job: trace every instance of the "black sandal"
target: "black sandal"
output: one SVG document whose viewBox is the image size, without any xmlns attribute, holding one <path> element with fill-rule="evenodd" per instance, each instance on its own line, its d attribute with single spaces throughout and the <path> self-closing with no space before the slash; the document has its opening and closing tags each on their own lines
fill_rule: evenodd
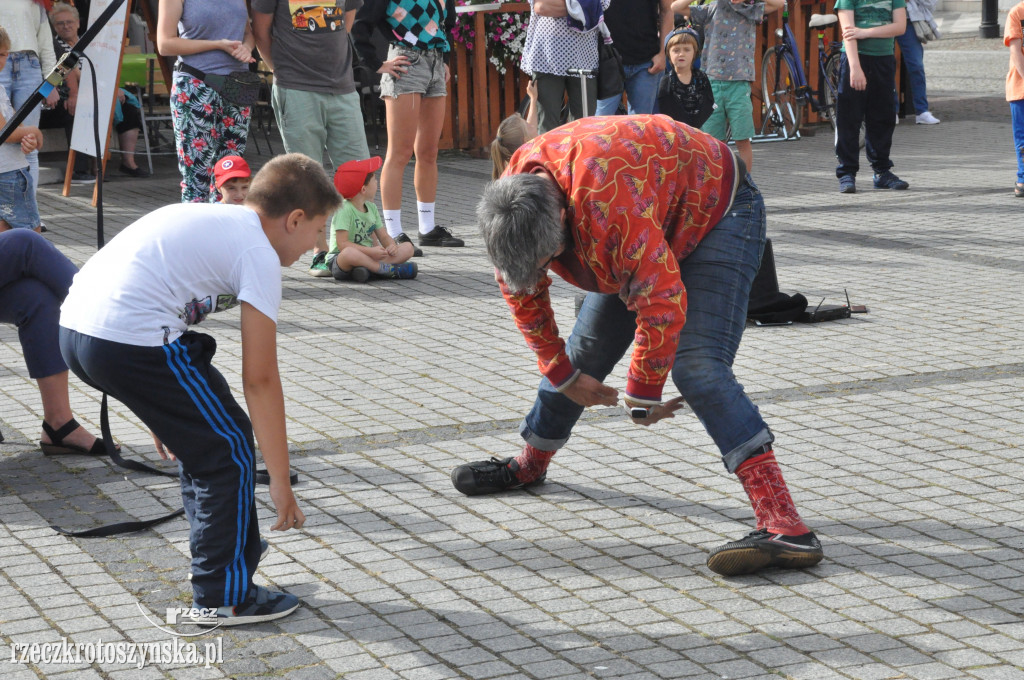
<svg viewBox="0 0 1024 680">
<path fill-rule="evenodd" d="M 63 439 L 81 426 L 74 418 L 55 431 L 44 419 L 42 427 L 47 436 L 51 439 L 51 443 L 39 442 L 40 447 L 44 455 L 75 455 L 106 456 L 107 452 L 102 439 L 97 438 L 91 448 L 87 449 L 83 447 L 68 443 L 64 443 Z"/>
</svg>

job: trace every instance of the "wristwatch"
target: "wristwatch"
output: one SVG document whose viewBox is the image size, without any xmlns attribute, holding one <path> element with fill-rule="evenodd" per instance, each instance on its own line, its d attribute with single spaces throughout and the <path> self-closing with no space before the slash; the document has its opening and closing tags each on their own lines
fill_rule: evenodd
<svg viewBox="0 0 1024 680">
<path fill-rule="evenodd" d="M 645 419 L 650 415 L 651 409 L 647 407 L 631 406 L 628 410 L 631 418 L 638 419 Z"/>
</svg>

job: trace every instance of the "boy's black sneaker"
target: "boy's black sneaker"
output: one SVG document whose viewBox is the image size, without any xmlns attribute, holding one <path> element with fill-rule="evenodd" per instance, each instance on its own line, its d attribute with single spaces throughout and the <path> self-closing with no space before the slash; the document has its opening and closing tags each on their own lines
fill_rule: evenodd
<svg viewBox="0 0 1024 680">
<path fill-rule="evenodd" d="M 881 189 L 904 190 L 909 188 L 909 183 L 901 179 L 890 171 L 886 171 L 874 175 L 874 189 Z"/>
<path fill-rule="evenodd" d="M 225 606 L 212 608 L 214 613 L 210 616 L 200 617 L 196 616 L 180 619 L 184 622 L 207 626 L 232 626 L 276 620 L 288 615 L 298 608 L 300 602 L 296 596 L 286 593 L 270 590 L 261 586 L 253 585 L 245 602 L 235 606 Z M 193 603 L 193 609 L 201 609 L 200 605 Z"/>
<path fill-rule="evenodd" d="M 796 569 L 807 568 L 815 565 L 823 559 L 823 551 L 820 543 L 812 531 L 798 536 L 786 536 L 761 529 L 752 532 L 742 539 L 728 543 L 713 550 L 708 557 L 707 567 L 716 573 L 726 576 L 732 576 L 752 573 L 766 567 L 774 567 Z"/>
<path fill-rule="evenodd" d="M 856 193 L 856 188 L 855 177 L 852 175 L 846 175 L 839 177 L 839 193 L 852 194 Z"/>
<path fill-rule="evenodd" d="M 468 496 L 485 495 L 510 490 L 518 489 L 537 484 L 543 483 L 546 477 L 546 471 L 537 479 L 527 483 L 520 482 L 517 478 L 515 473 L 519 471 L 519 464 L 511 457 L 503 459 L 498 459 L 493 457 L 486 461 L 478 461 L 458 466 L 451 472 L 451 479 L 455 489 Z"/>
<path fill-rule="evenodd" d="M 403 232 L 393 239 L 397 243 L 408 243 L 412 244 L 414 249 L 413 254 L 414 257 L 423 257 L 423 251 L 417 246 L 413 243 L 409 236 Z"/>
<path fill-rule="evenodd" d="M 452 235 L 451 231 L 444 227 L 437 226 L 432 230 L 425 234 L 419 234 L 419 245 L 424 246 L 455 247 L 460 247 L 464 246 L 464 241 Z"/>
</svg>

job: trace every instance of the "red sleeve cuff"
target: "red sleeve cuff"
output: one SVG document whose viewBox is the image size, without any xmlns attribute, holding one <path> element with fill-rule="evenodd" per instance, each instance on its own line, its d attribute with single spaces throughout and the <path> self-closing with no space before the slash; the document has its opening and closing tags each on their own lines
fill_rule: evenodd
<svg viewBox="0 0 1024 680">
<path fill-rule="evenodd" d="M 573 380 L 576 376 L 577 371 L 571 364 L 566 356 L 566 361 L 559 362 L 547 371 L 545 375 L 554 388 L 557 390 L 565 384 Z"/>
<path fill-rule="evenodd" d="M 640 383 L 629 377 L 627 381 L 626 392 L 626 396 L 632 401 L 639 403 L 649 403 L 653 405 L 661 403 L 662 399 L 663 384 L 655 384 Z"/>
</svg>

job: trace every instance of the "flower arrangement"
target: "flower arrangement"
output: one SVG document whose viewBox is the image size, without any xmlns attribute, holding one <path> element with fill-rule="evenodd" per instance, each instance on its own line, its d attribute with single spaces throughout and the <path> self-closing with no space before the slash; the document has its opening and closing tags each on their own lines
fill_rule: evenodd
<svg viewBox="0 0 1024 680">
<path fill-rule="evenodd" d="M 505 74 L 510 63 L 517 62 L 522 53 L 529 17 L 527 13 L 514 12 L 508 13 L 493 12 L 485 15 L 485 41 L 488 52 L 488 59 L 501 74 Z M 473 51 L 476 35 L 474 17 L 475 12 L 466 12 L 458 15 L 456 25 L 452 32 L 452 36 L 455 42 L 461 45 L 469 52 Z M 456 0 L 456 4 L 460 6 L 486 4 L 494 0 Z"/>
</svg>

